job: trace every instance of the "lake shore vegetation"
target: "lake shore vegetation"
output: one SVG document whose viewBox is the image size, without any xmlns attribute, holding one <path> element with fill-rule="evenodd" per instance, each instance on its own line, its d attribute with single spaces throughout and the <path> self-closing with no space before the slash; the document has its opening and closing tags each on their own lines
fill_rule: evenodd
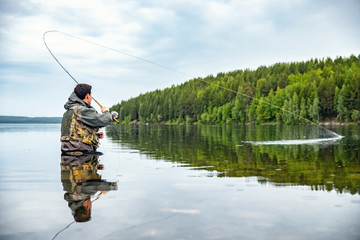
<svg viewBox="0 0 360 240">
<path fill-rule="evenodd" d="M 227 73 L 219 73 L 215 76 L 211 75 L 204 78 L 196 78 L 182 84 L 161 90 L 157 90 L 140 95 L 112 106 L 110 110 L 119 111 L 119 121 L 123 123 L 156 123 L 179 124 L 241 124 L 246 123 L 265 124 L 269 123 L 286 124 L 304 124 L 308 122 L 318 123 L 322 122 L 339 124 L 349 122 L 359 123 L 360 119 L 360 56 L 352 55 L 348 58 L 338 57 L 334 59 L 313 59 L 301 62 L 279 63 L 269 66 L 262 66 L 253 71 L 249 69 L 232 71 Z"/>
</svg>

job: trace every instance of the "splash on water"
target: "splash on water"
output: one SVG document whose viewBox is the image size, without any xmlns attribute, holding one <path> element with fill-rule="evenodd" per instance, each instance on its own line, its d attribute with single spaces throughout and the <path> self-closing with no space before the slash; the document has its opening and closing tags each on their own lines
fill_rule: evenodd
<svg viewBox="0 0 360 240">
<path fill-rule="evenodd" d="M 249 143 L 256 146 L 261 145 L 293 145 L 312 144 L 317 144 L 332 143 L 339 140 L 343 138 L 344 137 L 333 132 L 331 132 L 333 136 L 333 137 L 326 138 L 308 139 L 288 140 L 265 141 L 244 141 L 244 143 Z"/>
</svg>

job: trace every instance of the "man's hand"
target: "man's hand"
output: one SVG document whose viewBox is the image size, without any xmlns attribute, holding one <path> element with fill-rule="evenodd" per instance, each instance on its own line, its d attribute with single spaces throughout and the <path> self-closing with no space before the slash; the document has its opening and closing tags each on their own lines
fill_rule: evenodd
<svg viewBox="0 0 360 240">
<path fill-rule="evenodd" d="M 101 112 L 103 113 L 108 110 L 109 110 L 106 106 L 102 106 L 101 108 Z"/>
<path fill-rule="evenodd" d="M 104 138 L 104 132 L 98 132 L 96 133 L 97 135 L 100 139 Z"/>
</svg>

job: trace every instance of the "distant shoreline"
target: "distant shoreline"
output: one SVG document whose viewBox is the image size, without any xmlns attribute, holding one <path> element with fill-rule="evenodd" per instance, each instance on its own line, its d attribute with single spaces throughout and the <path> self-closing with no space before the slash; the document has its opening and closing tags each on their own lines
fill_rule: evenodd
<svg viewBox="0 0 360 240">
<path fill-rule="evenodd" d="M 61 123 L 62 119 L 62 117 L 34 117 L 16 116 L 0 116 L 0 123 L 25 123 L 23 124 L 30 123 L 50 123 L 48 124 L 55 123 Z"/>
</svg>

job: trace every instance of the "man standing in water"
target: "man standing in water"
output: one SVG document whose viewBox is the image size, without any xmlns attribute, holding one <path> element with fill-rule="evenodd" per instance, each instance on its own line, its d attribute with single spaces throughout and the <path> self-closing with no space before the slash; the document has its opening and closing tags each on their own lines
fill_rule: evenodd
<svg viewBox="0 0 360 240">
<path fill-rule="evenodd" d="M 106 126 L 115 118 L 117 117 L 117 113 L 115 112 L 110 113 L 107 107 L 103 106 L 101 109 L 102 114 L 98 113 L 91 105 L 92 99 L 91 91 L 92 87 L 87 84 L 78 84 L 64 106 L 67 111 L 63 114 L 61 129 L 61 150 L 64 154 L 71 155 L 80 155 L 87 153 L 95 152 L 99 145 L 99 139 L 104 137 L 104 132 L 99 132 L 99 128 Z"/>
</svg>

